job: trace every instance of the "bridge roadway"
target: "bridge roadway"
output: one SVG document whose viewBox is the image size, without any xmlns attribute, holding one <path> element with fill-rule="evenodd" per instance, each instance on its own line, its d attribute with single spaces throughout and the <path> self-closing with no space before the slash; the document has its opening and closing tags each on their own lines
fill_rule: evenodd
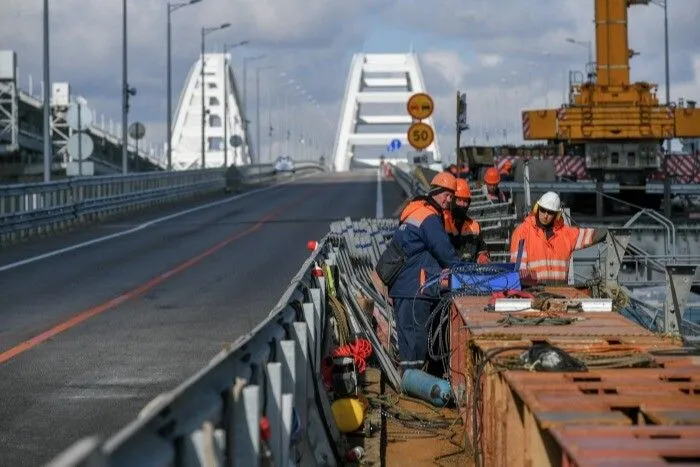
<svg viewBox="0 0 700 467">
<path fill-rule="evenodd" d="M 0 465 L 41 465 L 81 437 L 96 433 L 107 436 L 134 418 L 142 407 L 159 393 L 175 387 L 205 365 L 218 351 L 251 329 L 267 315 L 307 256 L 306 241 L 323 237 L 332 221 L 348 216 L 355 218 L 376 216 L 378 192 L 375 170 L 358 173 L 308 176 L 236 197 L 210 199 L 190 204 L 187 209 L 200 209 L 177 216 L 182 206 L 107 223 L 0 252 L 0 394 Z M 394 182 L 383 182 L 383 207 L 388 215 L 401 203 L 401 191 Z M 122 235 L 83 247 L 77 245 L 113 234 Z M 63 247 L 64 253 L 33 260 Z"/>
</svg>

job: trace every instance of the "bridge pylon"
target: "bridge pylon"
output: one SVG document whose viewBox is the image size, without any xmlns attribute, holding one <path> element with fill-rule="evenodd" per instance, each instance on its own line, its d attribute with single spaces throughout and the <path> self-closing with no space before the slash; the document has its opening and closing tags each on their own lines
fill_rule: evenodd
<svg viewBox="0 0 700 467">
<path fill-rule="evenodd" d="M 353 163 L 374 166 L 379 165 L 381 154 L 388 161 L 406 161 L 406 150 L 386 154 L 386 147 L 395 139 L 401 140 L 402 148 L 408 148 L 407 131 L 413 121 L 407 112 L 407 103 L 412 93 L 427 92 L 417 54 L 367 54 L 361 53 L 353 56 L 349 72 L 336 139 L 333 164 L 336 171 L 348 171 Z M 435 140 L 424 150 L 433 152 L 434 160 L 441 160 L 438 148 L 437 130 Z M 371 148 L 371 155 L 363 154 L 360 158 L 356 153 L 357 147 Z M 433 116 L 423 120 L 434 129 Z"/>
<path fill-rule="evenodd" d="M 204 112 L 205 116 L 204 135 L 204 161 L 206 168 L 223 167 L 226 154 L 228 165 L 245 165 L 251 163 L 251 147 L 248 126 L 244 118 L 244 105 L 231 64 L 231 54 L 215 53 L 207 53 L 194 64 L 189 72 L 175 112 L 172 136 L 172 157 L 174 170 L 184 170 L 201 168 L 202 154 L 201 146 L 202 136 L 202 92 L 204 92 Z M 233 136 L 240 138 L 242 144 L 236 148 L 232 141 Z M 204 67 L 204 87 L 202 83 L 202 63 Z"/>
</svg>

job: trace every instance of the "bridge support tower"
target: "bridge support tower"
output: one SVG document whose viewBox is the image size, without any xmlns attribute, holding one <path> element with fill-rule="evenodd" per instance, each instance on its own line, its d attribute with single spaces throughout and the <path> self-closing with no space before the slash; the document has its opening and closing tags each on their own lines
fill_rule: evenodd
<svg viewBox="0 0 700 467">
<path fill-rule="evenodd" d="M 335 171 L 348 171 L 352 165 L 379 166 L 380 156 L 384 155 L 387 161 L 406 161 L 406 151 L 411 150 L 407 141 L 407 131 L 413 120 L 407 113 L 407 102 L 412 94 L 426 91 L 417 54 L 355 54 L 351 62 L 336 139 L 333 164 Z M 437 136 L 432 144 L 424 150 L 433 152 L 435 161 L 441 161 Z M 386 149 L 393 139 L 401 140 L 402 146 L 400 151 L 386 153 Z M 435 129 L 432 116 L 423 121 Z M 359 148 L 365 148 L 365 151 L 355 151 Z"/>
<path fill-rule="evenodd" d="M 231 62 L 230 54 L 209 53 L 204 55 L 204 87 L 201 82 L 202 58 L 198 60 L 190 70 L 175 113 L 172 146 L 173 170 L 187 170 L 201 167 L 202 108 L 201 103 L 203 89 L 205 101 L 205 168 L 216 168 L 224 166 L 224 144 L 228 145 L 227 150 L 228 165 L 246 165 L 251 163 L 251 148 L 248 128 L 243 117 L 243 103 L 232 68 L 226 64 Z M 242 146 L 236 147 L 230 143 L 234 135 L 242 139 Z M 228 109 L 225 116 L 224 99 L 228 99 Z M 223 141 L 226 132 L 228 141 Z M 227 124 L 227 132 L 223 130 Z"/>
</svg>

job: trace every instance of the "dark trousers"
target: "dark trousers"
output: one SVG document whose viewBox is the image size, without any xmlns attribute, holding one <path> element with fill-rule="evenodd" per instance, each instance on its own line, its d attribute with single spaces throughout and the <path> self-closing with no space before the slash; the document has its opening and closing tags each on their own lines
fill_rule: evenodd
<svg viewBox="0 0 700 467">
<path fill-rule="evenodd" d="M 396 317 L 396 326 L 400 365 L 402 370 L 412 368 L 419 369 L 423 367 L 428 354 L 428 320 L 437 302 L 433 300 L 405 298 L 393 298 Z"/>
</svg>

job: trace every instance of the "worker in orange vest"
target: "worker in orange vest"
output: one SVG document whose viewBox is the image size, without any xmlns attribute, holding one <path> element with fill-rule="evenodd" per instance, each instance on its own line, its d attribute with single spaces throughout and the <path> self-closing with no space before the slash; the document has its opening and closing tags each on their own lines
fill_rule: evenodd
<svg viewBox="0 0 700 467">
<path fill-rule="evenodd" d="M 425 271 L 439 270 L 452 267 L 459 264 L 460 260 L 446 233 L 443 220 L 443 212 L 449 208 L 456 188 L 456 179 L 450 172 L 439 172 L 432 180 L 427 196 L 417 196 L 404 208 L 400 216 L 400 224 L 392 240 L 400 246 L 405 260 L 395 280 L 388 286 L 395 313 L 400 366 L 402 370 L 423 367 L 428 353 L 428 335 L 429 331 L 426 327 L 431 314 L 439 302 L 439 298 L 422 295 L 420 291 L 424 280 Z"/>
<path fill-rule="evenodd" d="M 499 203 L 502 202 L 506 202 L 506 196 L 504 192 L 502 192 L 498 185 L 501 183 L 501 177 L 497 168 L 495 167 L 490 167 L 485 171 L 483 180 L 485 185 L 484 191 L 490 201 Z"/>
<path fill-rule="evenodd" d="M 510 247 L 511 262 L 517 262 L 520 243 L 523 242 L 523 247 L 520 266 L 520 276 L 524 284 L 529 284 L 545 282 L 562 282 L 567 280 L 569 272 L 569 262 L 574 251 L 592 246 L 602 241 L 607 237 L 608 229 L 583 228 L 565 225 L 562 215 L 560 198 L 555 192 L 547 192 L 538 201 L 533 208 L 532 212 L 515 229 L 512 235 Z"/>
<path fill-rule="evenodd" d="M 468 216 L 468 211 L 471 201 L 471 192 L 468 182 L 464 179 L 457 179 L 455 195 L 453 199 L 451 209 L 443 211 L 445 227 L 451 242 L 457 251 L 460 257 L 463 261 L 476 262 L 482 264 L 490 262 L 489 252 L 480 230 L 480 226 L 478 222 Z"/>
<path fill-rule="evenodd" d="M 513 179 L 513 173 L 512 175 L 513 166 L 512 162 L 510 160 L 506 160 L 501 166 L 500 168 L 500 172 L 501 180 L 508 181 L 512 181 Z"/>
</svg>

